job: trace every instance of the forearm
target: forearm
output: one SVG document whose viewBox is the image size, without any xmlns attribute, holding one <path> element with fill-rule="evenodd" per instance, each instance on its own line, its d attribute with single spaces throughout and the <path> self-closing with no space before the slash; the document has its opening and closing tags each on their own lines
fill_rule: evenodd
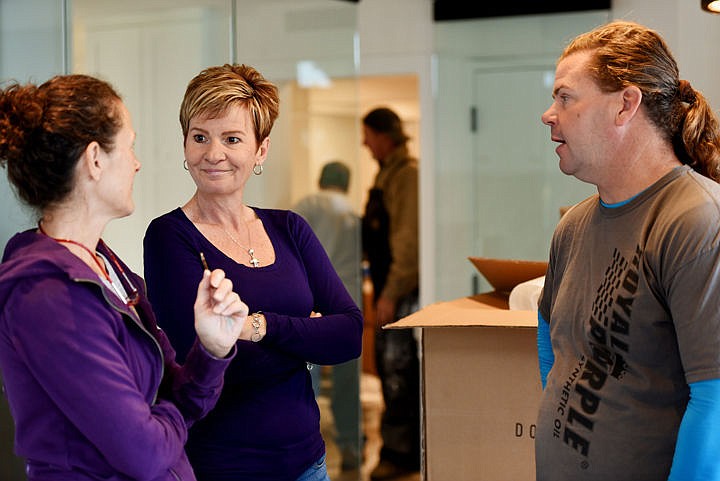
<svg viewBox="0 0 720 481">
<path fill-rule="evenodd" d="M 392 254 L 392 262 L 390 266 L 385 286 L 381 295 L 391 300 L 395 301 L 412 293 L 418 288 L 419 280 L 418 238 L 417 225 L 413 228 L 412 226 L 399 224 L 397 231 L 391 232 L 390 239 L 390 243 Z"/>
<path fill-rule="evenodd" d="M 172 401 L 176 404 L 183 415 L 188 426 L 208 413 L 215 405 L 222 389 L 223 385 L 224 374 L 236 352 L 234 347 L 230 356 L 220 359 L 212 356 L 197 340 L 191 349 L 183 366 L 177 366 L 167 374 L 172 375 Z"/>
<path fill-rule="evenodd" d="M 306 361 L 321 365 L 331 365 L 341 363 L 360 356 L 362 343 L 362 313 L 355 307 L 344 312 L 318 317 L 296 318 L 275 313 L 266 313 L 267 323 L 267 333 L 262 342 L 269 346 Z"/>
<path fill-rule="evenodd" d="M 194 326 L 194 305 L 198 282 L 202 279 L 203 267 L 197 249 L 193 249 L 188 240 L 182 237 L 181 233 L 165 229 L 149 228 L 144 239 L 144 271 L 148 294 L 158 324 L 164 331 L 171 342 L 180 363 L 184 361 L 196 339 L 196 332 Z"/>
<path fill-rule="evenodd" d="M 538 322 L 537 335 L 538 357 L 541 383 L 544 390 L 547 382 L 547 377 L 554 363 L 554 355 L 552 348 L 549 323 L 543 318 L 542 314 L 538 310 Z"/>
<path fill-rule="evenodd" d="M 363 320 L 362 313 L 345 288 L 321 244 L 307 223 L 299 216 L 291 218 L 292 235 L 307 274 L 295 282 L 305 281 L 312 295 L 312 304 L 308 305 L 307 312 L 290 314 L 287 310 L 278 310 L 269 305 L 256 307 L 264 312 L 267 323 L 265 336 L 260 343 L 263 347 L 271 348 L 293 358 L 324 365 L 341 363 L 358 357 L 361 353 Z M 322 317 L 311 317 L 311 312 L 319 313 Z"/>
<path fill-rule="evenodd" d="M 680 426 L 669 481 L 711 481 L 720 480 L 720 464 L 717 459 L 720 448 L 720 432 L 717 428 L 720 423 L 720 379 L 690 383 L 690 398 Z"/>
</svg>

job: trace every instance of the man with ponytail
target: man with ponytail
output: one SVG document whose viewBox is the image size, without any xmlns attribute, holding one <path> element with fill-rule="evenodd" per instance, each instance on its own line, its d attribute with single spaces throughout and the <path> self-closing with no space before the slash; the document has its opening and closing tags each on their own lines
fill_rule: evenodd
<svg viewBox="0 0 720 481">
<path fill-rule="evenodd" d="M 720 184 L 720 143 L 718 121 L 702 94 L 679 76 L 678 67 L 666 43 L 657 32 L 633 22 L 615 21 L 573 39 L 558 61 L 551 105 L 541 117 L 557 147 L 560 171 L 597 186 L 597 194 L 575 205 L 563 216 L 553 236 L 544 288 L 539 303 L 538 347 L 543 394 L 539 412 L 536 441 L 537 481 L 593 480 L 682 481 L 719 479 L 720 426 Z"/>
</svg>

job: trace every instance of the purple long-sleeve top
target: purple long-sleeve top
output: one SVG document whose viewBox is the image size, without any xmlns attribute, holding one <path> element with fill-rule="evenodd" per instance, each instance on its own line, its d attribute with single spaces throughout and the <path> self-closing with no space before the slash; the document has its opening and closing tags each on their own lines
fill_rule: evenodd
<svg viewBox="0 0 720 481">
<path fill-rule="evenodd" d="M 193 339 L 184 366 L 178 365 L 168 339 L 157 326 L 140 278 L 118 261 L 139 291 L 139 303 L 131 309 L 81 260 L 57 242 L 32 230 L 17 234 L 8 242 L 0 269 L 0 368 L 16 430 L 15 452 L 27 461 L 28 480 L 76 481 L 101 479 L 111 481 L 191 481 L 195 479 L 184 449 L 188 427 L 213 407 L 218 398 L 229 359 L 214 359 Z M 107 258 L 111 252 L 102 242 L 98 250 Z"/>
<path fill-rule="evenodd" d="M 275 253 L 275 263 L 254 268 L 242 265 L 229 258 L 200 233 L 179 208 L 151 221 L 144 240 L 144 266 L 149 295 L 160 324 L 174 344 L 181 358 L 191 346 L 193 328 L 192 313 L 193 293 L 202 274 L 201 251 L 211 269 L 222 268 L 233 282 L 234 288 L 252 312 L 262 311 L 267 321 L 267 333 L 260 342 L 238 341 L 238 352 L 225 376 L 225 385 L 216 408 L 190 430 L 187 451 L 198 478 L 215 481 L 268 480 L 286 481 L 295 479 L 323 455 L 325 447 L 320 432 L 319 411 L 311 385 L 308 364 L 329 365 L 347 361 L 361 355 L 363 315 L 343 285 L 315 234 L 302 217 L 290 211 L 254 208 L 272 243 Z M 309 317 L 312 311 L 321 313 L 322 317 Z"/>
</svg>

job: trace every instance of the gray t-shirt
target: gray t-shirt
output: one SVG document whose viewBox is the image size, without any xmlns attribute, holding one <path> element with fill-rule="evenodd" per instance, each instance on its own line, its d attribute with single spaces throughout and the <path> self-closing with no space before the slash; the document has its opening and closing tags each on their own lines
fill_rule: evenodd
<svg viewBox="0 0 720 481">
<path fill-rule="evenodd" d="M 549 266 L 539 308 L 544 319 L 549 320 L 555 360 L 541 401 L 536 436 L 537 481 L 621 481 L 666 480 L 671 466 L 678 429 L 689 398 L 689 383 L 720 377 L 720 185 L 684 166 L 678 167 L 626 204 L 612 209 L 601 205 L 597 196 L 586 199 L 564 214 L 552 240 Z"/>
</svg>

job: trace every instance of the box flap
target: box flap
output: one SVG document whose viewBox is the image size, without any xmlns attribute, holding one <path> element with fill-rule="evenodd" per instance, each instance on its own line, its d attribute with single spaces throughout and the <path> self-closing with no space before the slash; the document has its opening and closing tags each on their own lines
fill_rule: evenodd
<svg viewBox="0 0 720 481">
<path fill-rule="evenodd" d="M 460 327 L 475 326 L 498 327 L 537 327 L 537 315 L 536 311 L 512 310 L 501 307 L 501 303 L 494 303 L 492 295 L 480 295 L 456 299 L 456 300 L 431 304 L 408 316 L 383 327 L 390 329 L 418 327 Z"/>
<path fill-rule="evenodd" d="M 487 280 L 497 292 L 508 295 L 515 286 L 519 284 L 545 275 L 547 268 L 547 262 L 488 258 L 482 257 L 469 257 L 469 259 L 477 269 Z"/>
</svg>

